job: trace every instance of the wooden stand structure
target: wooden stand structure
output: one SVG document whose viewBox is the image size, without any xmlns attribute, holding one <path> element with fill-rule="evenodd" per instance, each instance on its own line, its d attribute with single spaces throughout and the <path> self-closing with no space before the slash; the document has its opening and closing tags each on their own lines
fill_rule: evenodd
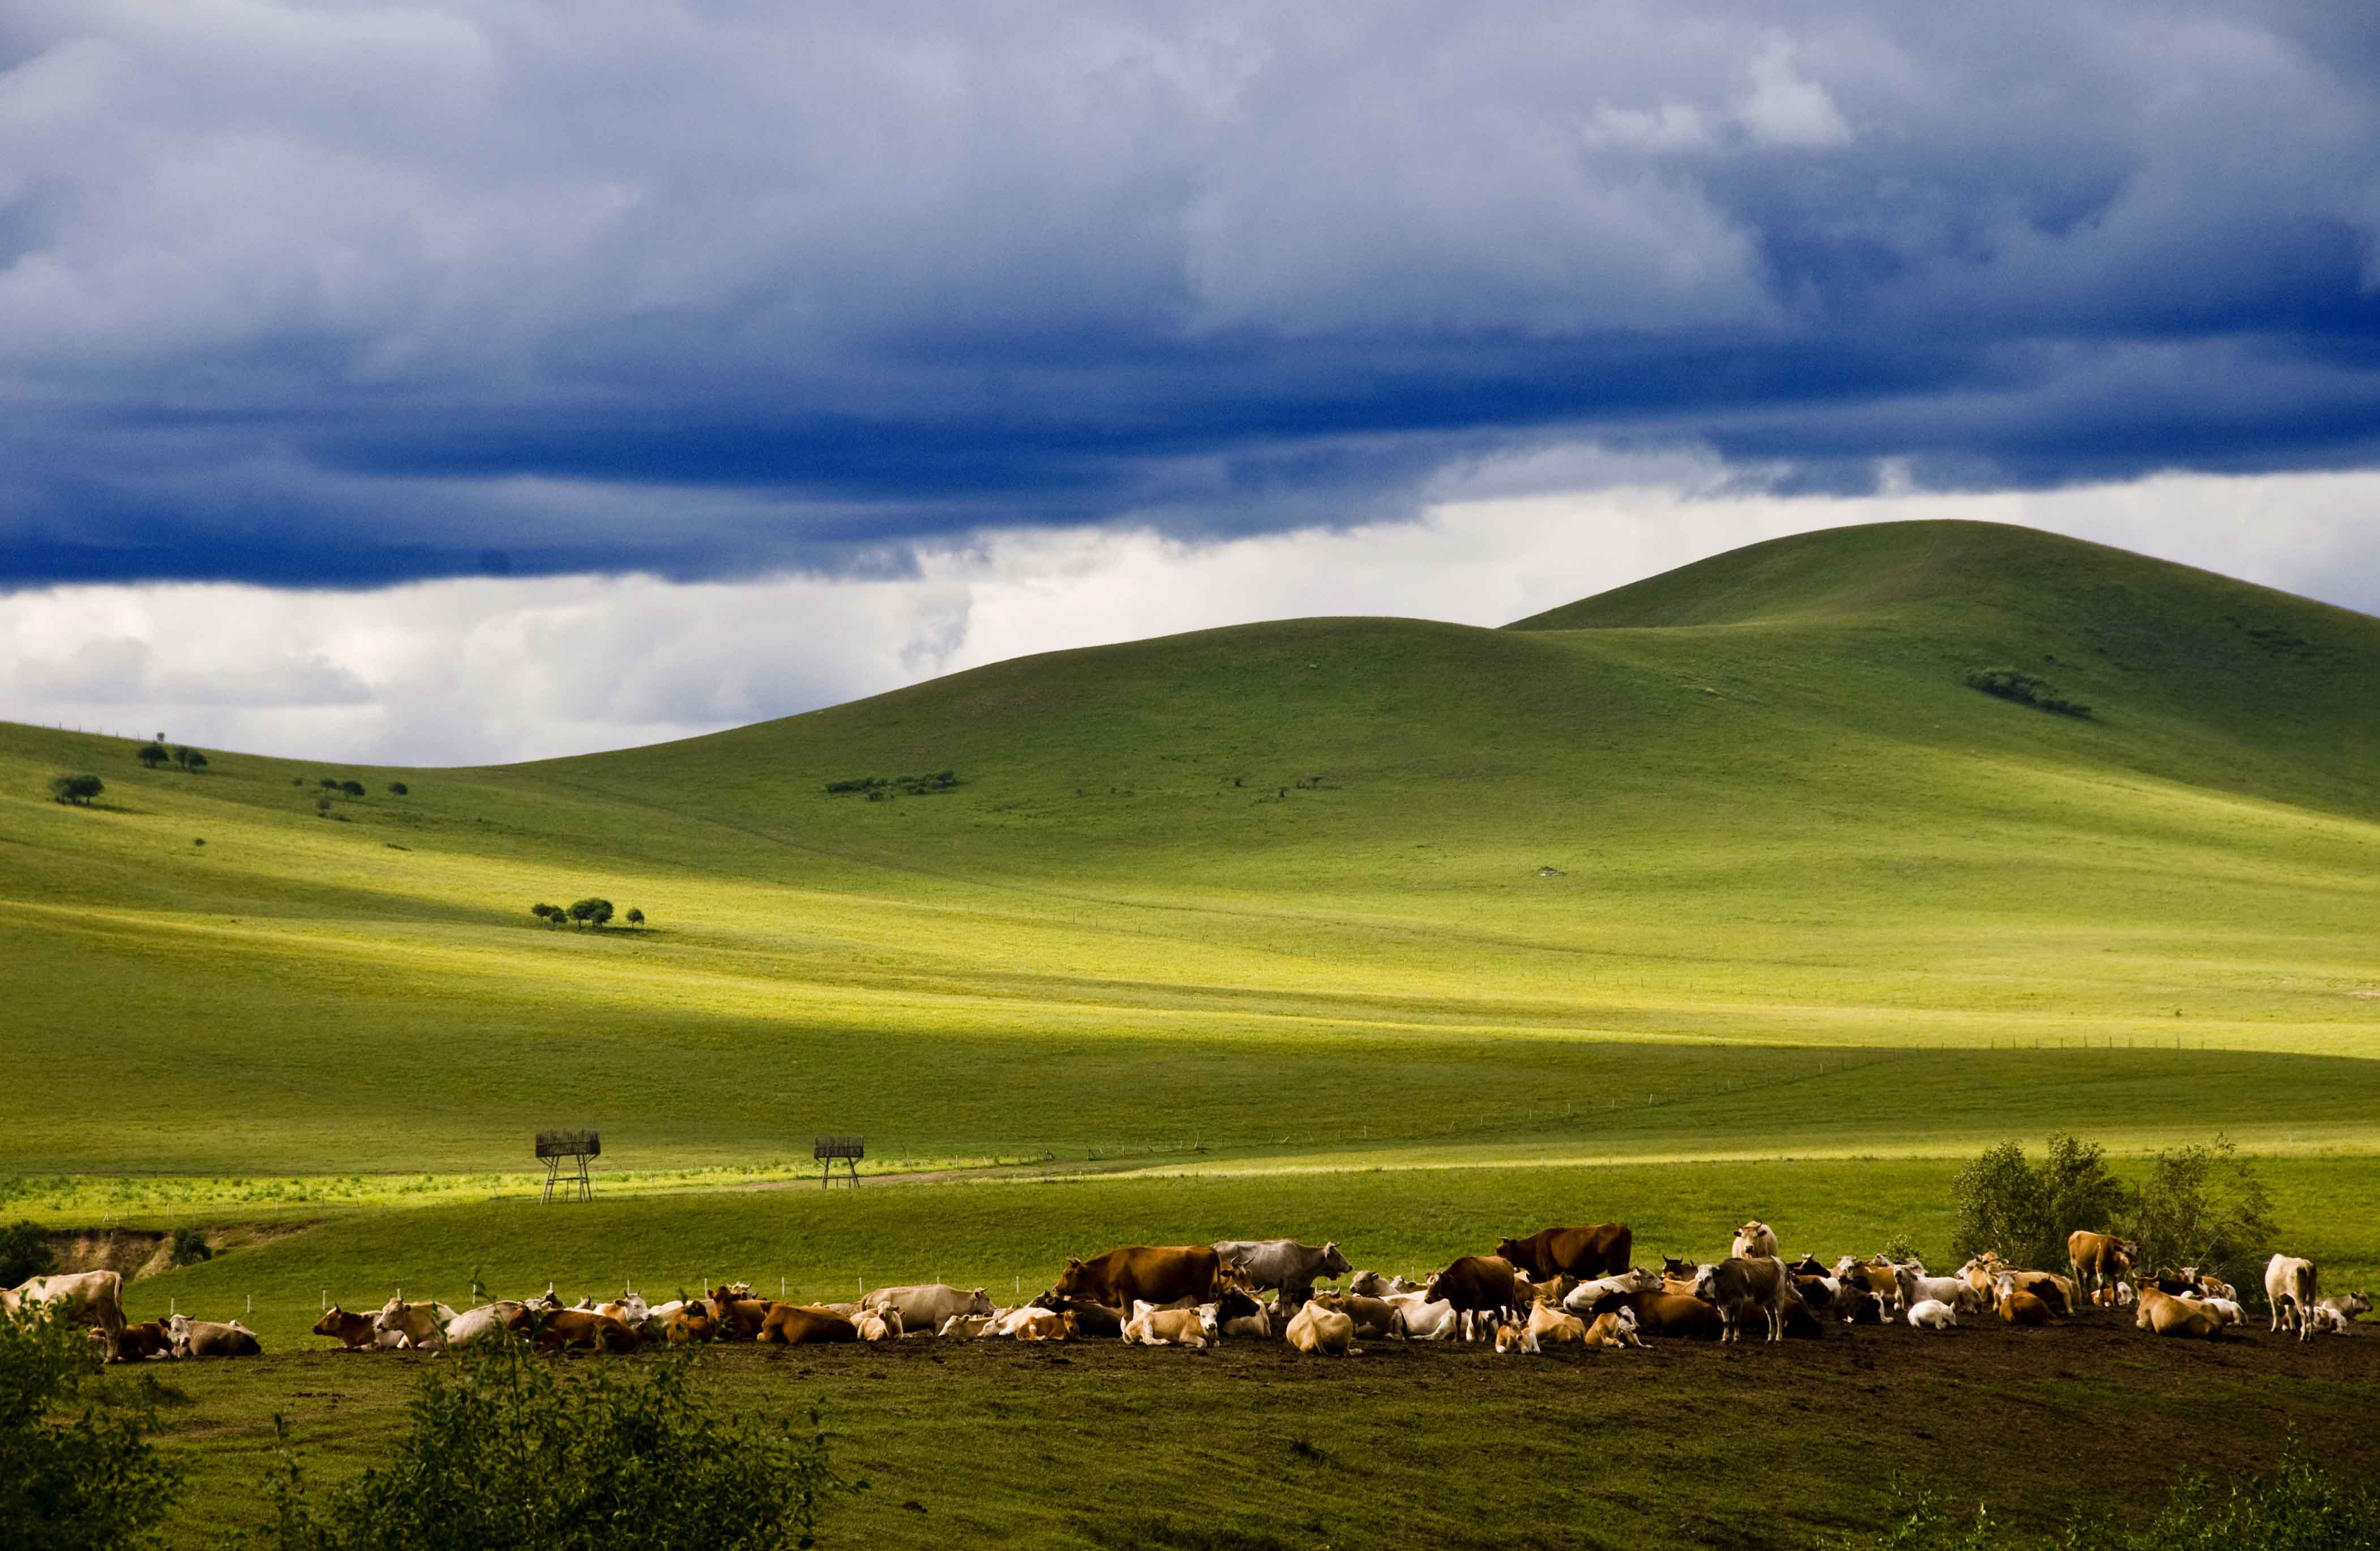
<svg viewBox="0 0 2380 1551">
<path fill-rule="evenodd" d="M 821 1188 L 832 1186 L 833 1180 L 832 1169 L 838 1159 L 845 1165 L 847 1181 L 854 1189 L 858 1185 L 856 1162 L 865 1157 L 865 1136 L 820 1136 L 815 1139 L 813 1157 L 822 1162 Z"/>
<path fill-rule="evenodd" d="M 558 1185 L 564 1200 L 591 1201 L 591 1183 L 588 1161 L 601 1153 L 600 1133 L 594 1130 L 544 1131 L 536 1133 L 535 1156 L 546 1163 L 547 1175 L 542 1196 L 543 1203 L 552 1202 Z M 564 1172 L 565 1160 L 576 1160 L 576 1174 Z"/>
</svg>

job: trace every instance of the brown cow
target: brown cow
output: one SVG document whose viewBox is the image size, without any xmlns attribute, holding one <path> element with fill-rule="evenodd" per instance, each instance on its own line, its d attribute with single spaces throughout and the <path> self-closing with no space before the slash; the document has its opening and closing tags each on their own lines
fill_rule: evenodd
<svg viewBox="0 0 2380 1551">
<path fill-rule="evenodd" d="M 1511 1318 L 1521 1303 L 1511 1263 L 1500 1257 L 1464 1255 L 1425 1279 L 1424 1302 L 1447 1302 L 1463 1317 L 1491 1313 L 1500 1321 Z"/>
<path fill-rule="evenodd" d="M 1628 1270 L 1633 1248 L 1633 1232 L 1627 1224 L 1607 1223 L 1586 1226 L 1546 1228 L 1524 1239 L 1503 1239 L 1494 1254 L 1540 1281 L 1565 1274 L 1586 1280 Z"/>
<path fill-rule="evenodd" d="M 340 1339 L 344 1350 L 395 1347 L 402 1338 L 399 1333 L 380 1331 L 375 1315 L 346 1311 L 338 1305 L 332 1305 L 312 1328 L 312 1333 Z"/>
<path fill-rule="evenodd" d="M 1073 1313 L 1062 1313 L 1035 1306 L 1015 1329 L 1014 1339 L 1019 1341 L 1062 1341 L 1078 1339 L 1081 1331 Z"/>
<path fill-rule="evenodd" d="M 757 1335 L 760 1343 L 791 1345 L 849 1342 L 858 1339 L 854 1322 L 821 1307 L 796 1305 L 780 1303 L 771 1306 Z"/>
<path fill-rule="evenodd" d="M 710 1291 L 707 1299 L 710 1316 L 722 1339 L 753 1339 L 757 1337 L 772 1301 L 737 1294 L 733 1287 L 722 1286 Z"/>
<path fill-rule="evenodd" d="M 717 1337 L 717 1324 L 710 1315 L 708 1303 L 689 1301 L 665 1317 L 662 1333 L 668 1343 L 678 1344 L 711 1341 Z"/>
<path fill-rule="evenodd" d="M 1310 1301 L 1325 1308 L 1349 1316 L 1358 1339 L 1385 1339 L 1390 1334 L 1397 1310 L 1396 1305 L 1378 1298 L 1341 1293 L 1316 1294 Z"/>
<path fill-rule="evenodd" d="M 2046 1327 L 2059 1323 L 2055 1312 L 2046 1299 L 2030 1292 L 2010 1287 L 1998 1300 L 1998 1313 L 2003 1321 L 2014 1326 Z"/>
<path fill-rule="evenodd" d="M 1717 1307 L 1696 1298 L 1659 1291 L 1617 1293 L 1596 1305 L 1598 1315 L 1626 1309 L 1633 1315 L 1638 1332 L 1644 1336 L 1717 1340 L 1725 1333 Z"/>
<path fill-rule="evenodd" d="M 1088 1261 L 1070 1258 L 1051 1291 L 1053 1297 L 1080 1299 L 1126 1312 L 1135 1301 L 1162 1304 L 1187 1298 L 1195 1303 L 1212 1302 L 1217 1295 L 1220 1259 L 1211 1245 L 1128 1246 L 1111 1250 Z"/>
<path fill-rule="evenodd" d="M 2224 1322 L 2219 1315 L 2195 1303 L 2164 1293 L 2149 1283 L 2140 1287 L 2135 1322 L 2136 1328 L 2146 1329 L 2158 1336 L 2220 1339 Z"/>
<path fill-rule="evenodd" d="M 1033 1306 L 1074 1317 L 1077 1333 L 1085 1339 L 1111 1339 L 1120 1337 L 1124 1315 L 1119 1310 L 1084 1299 L 1062 1297 L 1054 1292 L 1047 1292 L 1034 1300 Z"/>
<path fill-rule="evenodd" d="M 126 1325 L 115 1340 L 115 1357 L 120 1361 L 137 1361 L 153 1357 L 172 1355 L 172 1340 L 164 1321 L 152 1320 Z M 370 1316 L 349 1316 L 363 1318 L 369 1334 Z"/>
<path fill-rule="evenodd" d="M 534 1349 L 540 1352 L 577 1351 L 634 1352 L 639 1351 L 642 1342 L 636 1331 L 617 1318 L 589 1311 L 566 1309 L 551 1313 L 524 1306 L 506 1322 L 508 1330 L 530 1334 Z"/>
</svg>

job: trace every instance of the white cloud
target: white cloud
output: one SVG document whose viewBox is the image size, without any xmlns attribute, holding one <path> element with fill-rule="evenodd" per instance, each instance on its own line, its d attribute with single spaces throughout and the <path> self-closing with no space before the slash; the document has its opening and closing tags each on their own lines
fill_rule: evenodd
<svg viewBox="0 0 2380 1551">
<path fill-rule="evenodd" d="M 1749 65 L 1751 90 L 1736 103 L 1736 116 L 1756 141 L 1799 149 L 1826 149 L 1849 144 L 1854 136 L 1824 87 L 1796 71 L 1794 45 L 1781 37 L 1774 39 Z"/>
<path fill-rule="evenodd" d="M 1852 523 L 1940 517 L 2016 522 L 2141 551 L 2370 611 L 2380 607 L 2380 472 L 2225 478 L 2185 474 L 2047 492 L 1944 495 L 1906 491 L 1859 499 L 1738 493 L 1747 477 L 1704 454 L 1556 447 L 1443 473 L 1425 520 L 1192 545 L 1144 530 L 1015 531 L 922 553 L 915 574 L 858 580 L 788 578 L 682 586 L 646 576 L 464 580 L 346 595 L 224 586 L 85 587 L 0 597 L 0 715 L 261 752 L 417 763 L 496 761 L 644 743 L 799 711 L 1017 655 L 1267 619 L 1321 614 L 1406 615 L 1492 625 L 1764 538 Z"/>
</svg>

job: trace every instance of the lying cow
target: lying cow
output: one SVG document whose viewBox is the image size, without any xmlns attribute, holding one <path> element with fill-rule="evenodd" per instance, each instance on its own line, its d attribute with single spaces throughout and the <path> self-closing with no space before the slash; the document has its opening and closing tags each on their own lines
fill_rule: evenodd
<svg viewBox="0 0 2380 1551">
<path fill-rule="evenodd" d="M 1349 1316 L 1309 1301 L 1290 1319 L 1285 1336 L 1293 1350 L 1306 1353 L 1342 1357 L 1361 1351 L 1354 1345 L 1354 1327 Z"/>
<path fill-rule="evenodd" d="M 2341 1327 L 2353 1322 L 2374 1308 L 2373 1301 L 2364 1291 L 2358 1290 L 2344 1294 L 2319 1298 L 2316 1302 L 2316 1307 L 2326 1310 L 2337 1316 Z"/>
<path fill-rule="evenodd" d="M 870 1308 L 863 1307 L 852 1322 L 858 1339 L 872 1344 L 898 1341 L 905 1333 L 905 1326 L 899 1309 L 888 1307 Z"/>
<path fill-rule="evenodd" d="M 1582 1315 L 1590 1315 L 1608 1298 L 1620 1293 L 1661 1290 L 1665 1279 L 1658 1274 L 1636 1268 L 1629 1268 L 1621 1272 L 1577 1283 L 1561 1300 L 1561 1307 L 1567 1312 Z"/>
<path fill-rule="evenodd" d="M 455 1310 L 433 1301 L 407 1302 L 393 1296 L 374 1318 L 376 1330 L 399 1333 L 413 1347 L 442 1351 L 445 1345 L 444 1329 L 457 1317 Z"/>
<path fill-rule="evenodd" d="M 172 1354 L 172 1336 L 164 1321 L 152 1320 L 128 1324 L 114 1339 L 114 1356 L 120 1361 L 140 1361 Z"/>
<path fill-rule="evenodd" d="M 457 1315 L 445 1327 L 444 1338 L 450 1348 L 490 1339 L 509 1328 L 510 1319 L 528 1305 L 519 1301 L 501 1300 L 491 1303 L 480 1305 Z M 318 1325 L 316 1333 L 326 1333 Z M 382 1332 L 385 1336 L 395 1333 Z"/>
<path fill-rule="evenodd" d="M 597 1312 L 569 1309 L 549 1312 L 540 1307 L 523 1306 L 506 1321 L 507 1329 L 528 1336 L 535 1350 L 540 1352 L 569 1351 L 632 1353 L 641 1350 L 641 1337 L 622 1320 Z"/>
<path fill-rule="evenodd" d="M 1939 1300 L 1926 1299 L 1912 1304 L 1907 1309 L 1906 1319 L 1912 1327 L 1939 1331 L 1958 1325 L 1957 1311 L 1953 1306 Z"/>
<path fill-rule="evenodd" d="M 1014 1339 L 1020 1341 L 1062 1341 L 1078 1339 L 1080 1331 L 1075 1315 L 1071 1312 L 1062 1313 L 1028 1305 L 1021 1312 L 1022 1317 L 1014 1331 Z"/>
<path fill-rule="evenodd" d="M 1155 1346 L 1175 1345 L 1204 1351 L 1219 1336 L 1211 1316 L 1199 1308 L 1157 1308 L 1140 1302 L 1122 1327 L 1120 1338 L 1124 1343 Z"/>
<path fill-rule="evenodd" d="M 1063 1296 L 1054 1290 L 1043 1294 L 1030 1306 L 1070 1316 L 1074 1321 L 1075 1329 L 1082 1338 L 1093 1339 L 1112 1339 L 1120 1335 L 1123 1317 L 1120 1309 L 1088 1300 Z"/>
<path fill-rule="evenodd" d="M 1514 1319 L 1500 1319 L 1495 1327 L 1493 1347 L 1497 1354 L 1539 1354 L 1543 1349 L 1536 1334 L 1525 1325 Z"/>
<path fill-rule="evenodd" d="M 1420 1291 L 1421 1284 L 1401 1275 L 1385 1275 L 1375 1270 L 1358 1270 L 1351 1274 L 1347 1290 L 1359 1295 L 1383 1298 L 1401 1293 Z"/>
<path fill-rule="evenodd" d="M 760 1343 L 791 1345 L 849 1342 L 861 1339 L 856 1323 L 822 1307 L 796 1305 L 780 1303 L 771 1305 L 756 1338 Z"/>
<path fill-rule="evenodd" d="M 1639 1335 L 1633 1314 L 1623 1308 L 1597 1315 L 1586 1325 L 1583 1343 L 1589 1351 L 1629 1347 L 1645 1348 L 1645 1344 Z"/>
<path fill-rule="evenodd" d="M 179 1359 L 252 1356 L 261 1355 L 261 1344 L 254 1333 L 237 1321 L 226 1322 L 196 1321 L 177 1313 L 167 1321 L 173 1356 Z"/>
<path fill-rule="evenodd" d="M 2223 1327 L 2221 1317 L 2195 1303 L 2162 1292 L 2152 1284 L 2140 1287 L 2135 1327 L 2159 1336 L 2221 1339 Z"/>
<path fill-rule="evenodd" d="M 1937 1277 L 1925 1274 L 1922 1262 L 1913 1260 L 1893 1266 L 1899 1287 L 1900 1300 L 1903 1307 L 1913 1307 L 1918 1302 L 1934 1301 L 1948 1303 L 1961 1312 L 1983 1312 L 1990 1308 L 1990 1297 L 1961 1276 Z"/>
<path fill-rule="evenodd" d="M 881 1288 L 868 1291 L 860 1301 L 863 1309 L 898 1311 L 905 1332 L 934 1332 L 953 1316 L 990 1315 L 995 1307 L 986 1289 L 962 1290 L 941 1283 Z"/>
<path fill-rule="evenodd" d="M 1450 1302 L 1429 1300 L 1424 1292 L 1400 1293 L 1387 1300 L 1393 1307 L 1390 1336 L 1411 1340 L 1435 1341 L 1453 1339 L 1461 1335 L 1461 1315 Z"/>
<path fill-rule="evenodd" d="M 2294 1329 L 2301 1341 L 2313 1334 L 2306 1318 L 2318 1301 L 2318 1277 L 2316 1267 L 2311 1260 L 2277 1254 L 2269 1260 L 2265 1276 L 2265 1286 L 2272 1315 L 2272 1329 L 2276 1331 Z"/>
<path fill-rule="evenodd" d="M 311 1333 L 341 1340 L 343 1350 L 395 1350 L 410 1344 L 401 1331 L 381 1329 L 375 1315 L 346 1311 L 338 1305 L 332 1305 L 312 1328 Z"/>
<path fill-rule="evenodd" d="M 1219 1335 L 1237 1339 L 1269 1339 L 1273 1333 L 1271 1311 L 1249 1292 L 1236 1288 L 1225 1291 L 1213 1303 L 1199 1306 L 1209 1316 Z"/>
<path fill-rule="evenodd" d="M 2013 1326 L 2042 1327 L 2060 1323 L 2047 1301 L 2029 1292 L 2010 1288 L 2002 1292 L 1998 1300 L 1998 1312 L 2003 1321 Z"/>
<path fill-rule="evenodd" d="M 756 1339 L 772 1302 L 750 1296 L 747 1290 L 739 1293 L 736 1289 L 743 1284 L 729 1284 L 711 1290 L 706 1297 L 710 1316 L 720 1339 Z"/>
<path fill-rule="evenodd" d="M 1587 1279 L 1616 1274 L 1627 1268 L 1633 1249 L 1633 1230 L 1624 1223 L 1605 1223 L 1591 1225 L 1545 1228 L 1524 1238 L 1507 1238 L 1499 1242 L 1494 1254 L 1540 1282 L 1563 1275 Z"/>
<path fill-rule="evenodd" d="M 1539 1346 L 1584 1343 L 1588 1330 L 1584 1320 L 1573 1315 L 1563 1313 L 1549 1303 L 1539 1303 L 1532 1305 L 1524 1328 Z"/>
<path fill-rule="evenodd" d="M 1656 1290 L 1609 1294 L 1597 1306 L 1596 1314 L 1627 1312 L 1640 1333 L 1659 1338 L 1718 1340 L 1726 1333 L 1726 1327 L 1714 1305 L 1692 1295 Z"/>
<path fill-rule="evenodd" d="M 1384 1299 L 1362 1297 L 1351 1294 L 1325 1294 L 1316 1296 L 1312 1301 L 1348 1316 L 1354 1324 L 1357 1339 L 1385 1339 L 1390 1335 L 1397 1306 Z"/>
</svg>

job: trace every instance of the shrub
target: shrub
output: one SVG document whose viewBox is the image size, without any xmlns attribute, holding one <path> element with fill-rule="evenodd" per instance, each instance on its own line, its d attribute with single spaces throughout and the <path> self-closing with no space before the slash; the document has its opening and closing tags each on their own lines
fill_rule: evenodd
<svg viewBox="0 0 2380 1551">
<path fill-rule="evenodd" d="M 383 1461 L 316 1504 L 287 1446 L 266 1488 L 278 1511 L 273 1540 L 282 1551 L 505 1551 L 566 1547 L 574 1551 L 747 1551 L 815 1545 L 818 1522 L 833 1494 L 850 1487 L 833 1476 L 816 1412 L 799 1436 L 737 1421 L 702 1406 L 691 1384 L 701 1353 L 686 1348 L 635 1363 L 614 1361 L 585 1364 L 568 1380 L 517 1339 L 472 1345 L 420 1370 L 407 1431 L 375 1448 Z"/>
<path fill-rule="evenodd" d="M 209 761 L 204 753 L 195 750 L 188 750 L 185 768 L 194 774 L 203 770 L 208 767 Z"/>
<path fill-rule="evenodd" d="M 954 770 L 946 769 L 924 774 L 902 775 L 888 778 L 872 776 L 848 779 L 826 783 L 825 790 L 831 794 L 864 794 L 872 801 L 880 801 L 892 795 L 922 795 L 950 791 L 961 783 Z"/>
<path fill-rule="evenodd" d="M 560 907 L 545 903 L 539 903 L 531 906 L 532 915 L 552 926 L 559 926 L 566 917 L 566 913 Z"/>
<path fill-rule="evenodd" d="M 1952 1185 L 1959 1218 L 1952 1249 L 1961 1258 L 1987 1249 L 1996 1249 L 2018 1266 L 2053 1269 L 2067 1265 L 2066 1238 L 2078 1228 L 2107 1231 L 2125 1206 L 2122 1185 L 2107 1169 L 2104 1148 L 2063 1133 L 2052 1136 L 2041 1165 L 2030 1165 L 2020 1144 L 2010 1141 L 1986 1150 L 1962 1168 Z"/>
<path fill-rule="evenodd" d="M 333 805 L 332 800 L 327 794 L 316 797 L 315 806 L 318 815 L 327 815 L 331 812 Z"/>
<path fill-rule="evenodd" d="M 330 777 L 320 778 L 318 784 L 328 791 L 336 791 L 340 789 L 341 783 L 339 778 Z"/>
<path fill-rule="evenodd" d="M 625 918 L 629 925 L 636 926 L 643 926 L 646 921 L 646 916 L 640 908 L 631 907 L 626 911 Z"/>
<path fill-rule="evenodd" d="M 104 782 L 93 773 L 61 774 L 51 781 L 50 791 L 55 800 L 60 803 L 88 806 L 91 800 L 104 792 Z"/>
<path fill-rule="evenodd" d="M 112 1408 L 92 1398 L 75 1408 L 94 1371 L 94 1346 L 79 1321 L 43 1315 L 0 1322 L 0 1545 L 59 1551 L 98 1551 L 143 1544 L 169 1508 L 179 1483 L 178 1473 L 161 1460 L 147 1438 L 156 1426 L 152 1407 Z"/>
<path fill-rule="evenodd" d="M 2219 1135 L 2212 1145 L 2181 1147 L 2154 1154 L 2148 1173 L 2135 1196 L 2127 1235 L 2140 1242 L 2142 1265 L 2148 1267 L 2196 1266 L 2216 1270 L 2243 1287 L 2256 1285 L 2255 1264 L 2269 1254 L 2276 1235 L 2269 1194 L 2247 1159 L 2239 1157 L 2232 1143 Z"/>
<path fill-rule="evenodd" d="M 409 788 L 407 782 L 394 782 L 387 784 L 387 790 L 392 795 L 404 796 L 409 794 Z"/>
<path fill-rule="evenodd" d="M 2088 719 L 2092 714 L 2090 706 L 2058 697 L 2049 682 L 2013 668 L 2004 667 L 1986 670 L 1970 670 L 1965 676 L 1967 685 L 1996 697 L 2062 715 Z"/>
<path fill-rule="evenodd" d="M 172 1263 L 176 1266 L 194 1264 L 211 1259 L 213 1253 L 201 1230 L 194 1227 L 185 1226 L 175 1229 L 172 1236 L 170 1254 Z"/>
<path fill-rule="evenodd" d="M 30 1278 L 46 1275 L 55 1268 L 55 1258 L 46 1231 L 38 1224 L 27 1219 L 0 1230 L 0 1287 L 16 1287 Z"/>
<path fill-rule="evenodd" d="M 600 928 L 613 916 L 613 905 L 607 900 L 589 896 L 574 903 L 568 909 L 568 916 L 572 921 Z"/>
<path fill-rule="evenodd" d="M 360 798 L 366 795 L 366 789 L 361 782 L 354 780 L 346 780 L 339 783 L 339 792 L 351 798 Z"/>
<path fill-rule="evenodd" d="M 140 748 L 135 757 L 147 768 L 153 770 L 168 759 L 168 751 L 161 744 L 152 744 Z"/>
</svg>

